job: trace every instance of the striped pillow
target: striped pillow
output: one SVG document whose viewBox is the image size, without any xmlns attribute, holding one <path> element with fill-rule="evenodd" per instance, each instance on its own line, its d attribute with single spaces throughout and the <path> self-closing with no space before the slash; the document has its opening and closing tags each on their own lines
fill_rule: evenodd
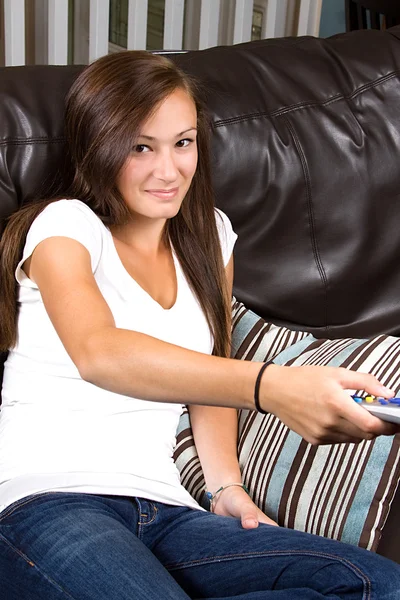
<svg viewBox="0 0 400 600">
<path fill-rule="evenodd" d="M 375 551 L 400 477 L 400 459 L 399 436 L 382 436 L 372 441 L 365 441 L 359 444 L 342 444 L 311 446 L 272 415 L 262 415 L 252 411 L 240 410 L 239 415 L 239 434 L 238 449 L 243 479 L 257 505 L 281 525 L 340 540 Z M 400 390 L 400 339 L 388 336 L 380 336 L 370 340 L 343 339 L 339 340 L 316 339 L 308 333 L 295 331 L 269 324 L 236 301 L 233 308 L 232 356 L 244 360 L 264 361 L 274 357 L 274 362 L 283 365 L 301 365 L 306 364 L 340 366 L 377 375 L 383 383 L 396 391 Z M 189 417 L 186 410 L 181 418 L 177 436 L 175 459 L 181 474 L 182 483 L 201 504 L 203 498 L 204 480 L 191 433 Z"/>
</svg>

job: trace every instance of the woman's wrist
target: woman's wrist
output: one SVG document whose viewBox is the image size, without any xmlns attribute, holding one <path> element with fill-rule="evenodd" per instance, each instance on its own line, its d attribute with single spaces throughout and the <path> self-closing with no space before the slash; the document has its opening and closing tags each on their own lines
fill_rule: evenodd
<svg viewBox="0 0 400 600">
<path fill-rule="evenodd" d="M 270 360 L 263 363 L 258 372 L 254 384 L 254 410 L 262 414 L 274 414 L 277 407 L 277 402 L 279 398 L 279 382 L 276 378 L 277 373 L 282 367 L 275 364 Z"/>
</svg>

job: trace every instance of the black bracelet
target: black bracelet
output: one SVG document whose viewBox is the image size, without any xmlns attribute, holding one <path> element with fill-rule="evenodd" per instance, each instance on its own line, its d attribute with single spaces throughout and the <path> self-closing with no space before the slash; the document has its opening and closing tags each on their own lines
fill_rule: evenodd
<svg viewBox="0 0 400 600">
<path fill-rule="evenodd" d="M 260 405 L 259 394 L 259 390 L 262 376 L 264 371 L 269 365 L 273 364 L 273 360 L 269 360 L 263 364 L 258 374 L 255 385 L 254 394 L 254 399 L 255 407 L 258 412 L 262 414 L 269 414 L 268 412 L 263 410 Z"/>
</svg>

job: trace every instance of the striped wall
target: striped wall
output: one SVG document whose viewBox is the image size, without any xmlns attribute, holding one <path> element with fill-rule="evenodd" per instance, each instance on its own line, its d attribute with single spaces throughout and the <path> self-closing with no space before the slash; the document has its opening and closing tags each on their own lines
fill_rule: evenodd
<svg viewBox="0 0 400 600">
<path fill-rule="evenodd" d="M 0 29 L 0 63 L 7 66 L 33 63 L 46 64 L 60 64 L 89 62 L 113 50 L 109 43 L 109 26 L 110 4 L 113 0 L 0 0 L 0 20 L 3 25 Z M 322 0 L 158 0 L 163 10 L 164 20 L 162 49 L 178 50 L 184 48 L 184 38 L 189 49 L 200 49 L 226 43 L 221 37 L 221 31 L 225 30 L 225 37 L 233 44 L 249 41 L 251 37 L 253 8 L 260 9 L 264 13 L 262 37 L 276 37 L 283 34 L 288 21 L 293 21 L 292 35 L 318 35 Z M 155 0 L 128 0 L 127 49 L 144 49 L 148 47 L 148 15 Z"/>
</svg>

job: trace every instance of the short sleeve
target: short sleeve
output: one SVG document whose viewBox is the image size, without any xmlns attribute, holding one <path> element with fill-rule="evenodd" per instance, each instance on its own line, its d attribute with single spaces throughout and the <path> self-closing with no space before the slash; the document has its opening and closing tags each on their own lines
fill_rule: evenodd
<svg viewBox="0 0 400 600">
<path fill-rule="evenodd" d="M 28 278 L 22 268 L 23 263 L 30 257 L 38 244 L 45 239 L 52 237 L 68 237 L 81 243 L 90 252 L 92 269 L 94 273 L 100 259 L 102 247 L 102 235 L 101 228 L 103 224 L 89 207 L 79 200 L 60 200 L 51 203 L 44 209 L 32 223 L 27 235 L 22 257 L 16 268 L 15 275 L 16 279 L 21 286 L 37 288 L 36 284 Z"/>
<path fill-rule="evenodd" d="M 235 243 L 237 239 L 237 235 L 233 229 L 230 221 L 226 214 L 222 210 L 215 208 L 216 217 L 216 221 L 221 247 L 224 265 L 225 266 L 227 265 L 231 257 Z"/>
</svg>

